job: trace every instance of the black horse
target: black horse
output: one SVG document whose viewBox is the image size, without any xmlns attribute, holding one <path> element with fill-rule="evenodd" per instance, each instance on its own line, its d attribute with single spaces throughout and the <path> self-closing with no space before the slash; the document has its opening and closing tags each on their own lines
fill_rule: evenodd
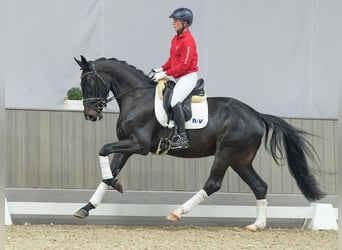
<svg viewBox="0 0 342 250">
<path fill-rule="evenodd" d="M 202 189 L 176 210 L 168 215 L 167 219 L 173 221 L 180 221 L 181 215 L 188 212 L 196 205 L 221 188 L 222 181 L 229 166 L 246 182 L 253 192 L 257 200 L 257 217 L 255 222 L 246 228 L 253 231 L 264 228 L 266 224 L 266 201 L 267 185 L 253 168 L 252 164 L 261 143 L 263 136 L 265 136 L 265 145 L 278 165 L 282 159 L 287 159 L 290 172 L 304 196 L 311 201 L 323 198 L 325 194 L 320 188 L 307 161 L 307 157 L 314 160 L 315 152 L 312 146 L 305 138 L 306 133 L 292 126 L 279 117 L 259 113 L 247 105 L 233 98 L 221 97 L 207 98 L 209 117 L 208 124 L 202 129 L 188 130 L 191 147 L 184 150 L 171 150 L 167 153 L 172 156 L 190 158 L 203 157 L 215 155 L 210 174 Z M 100 161 L 103 180 L 90 200 L 88 204 L 75 213 L 75 217 L 84 218 L 89 215 L 89 211 L 99 205 L 109 185 L 122 193 L 122 186 L 117 176 L 130 156 L 134 154 L 146 155 L 151 152 L 155 153 L 161 140 L 168 133 L 169 129 L 162 127 L 157 121 L 154 114 L 154 105 L 155 85 L 148 75 L 125 62 L 114 59 L 101 58 L 94 61 L 87 61 L 82 55 L 80 60 L 75 59 L 82 71 L 81 80 L 81 85 L 84 98 L 84 115 L 86 120 L 96 121 L 102 118 L 102 109 L 107 103 L 115 98 L 120 108 L 120 114 L 117 124 L 117 142 L 104 145 L 99 152 Z M 109 165 L 108 156 L 114 152 L 114 157 Z M 114 97 L 108 99 L 109 92 L 113 93 Z"/>
</svg>

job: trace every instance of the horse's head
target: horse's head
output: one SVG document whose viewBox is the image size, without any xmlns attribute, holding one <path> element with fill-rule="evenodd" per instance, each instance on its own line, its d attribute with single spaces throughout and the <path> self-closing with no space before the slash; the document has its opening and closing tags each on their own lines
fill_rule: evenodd
<svg viewBox="0 0 342 250">
<path fill-rule="evenodd" d="M 75 60 L 81 68 L 82 72 L 81 79 L 81 85 L 83 96 L 84 114 L 86 120 L 96 121 L 97 118 L 102 119 L 102 110 L 106 105 L 108 101 L 107 97 L 109 93 L 110 88 L 110 84 L 105 73 L 101 72 L 101 74 L 97 71 L 95 62 L 90 61 L 88 62 L 85 57 L 81 56 L 81 61 L 75 58 Z"/>
</svg>

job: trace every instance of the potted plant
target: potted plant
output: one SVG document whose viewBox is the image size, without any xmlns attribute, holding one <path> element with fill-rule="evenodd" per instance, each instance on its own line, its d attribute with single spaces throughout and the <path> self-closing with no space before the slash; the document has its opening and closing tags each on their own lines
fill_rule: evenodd
<svg viewBox="0 0 342 250">
<path fill-rule="evenodd" d="M 69 89 L 68 88 L 67 94 L 64 99 L 64 106 L 66 109 L 77 110 L 83 110 L 83 106 L 82 99 L 83 98 L 82 91 L 79 87 L 73 87 Z"/>
</svg>

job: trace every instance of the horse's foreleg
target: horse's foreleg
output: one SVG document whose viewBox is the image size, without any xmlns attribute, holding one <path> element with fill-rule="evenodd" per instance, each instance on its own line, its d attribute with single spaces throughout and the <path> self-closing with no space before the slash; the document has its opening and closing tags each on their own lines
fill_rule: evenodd
<svg viewBox="0 0 342 250">
<path fill-rule="evenodd" d="M 78 218 L 85 218 L 89 216 L 89 211 L 96 208 L 100 203 L 102 200 L 105 194 L 108 189 L 108 185 L 103 182 L 101 182 L 95 192 L 90 199 L 87 205 L 86 205 L 73 214 L 75 215 L 74 216 Z"/>
<path fill-rule="evenodd" d="M 256 231 L 264 229 L 266 225 L 266 216 L 267 202 L 266 197 L 267 189 L 267 185 L 256 172 L 251 164 L 246 165 L 232 166 L 234 170 L 248 185 L 252 190 L 257 199 L 256 204 L 256 218 L 255 222 L 245 227 L 246 230 L 255 232 Z"/>
<path fill-rule="evenodd" d="M 89 215 L 89 211 L 96 208 L 101 202 L 110 185 L 114 189 L 122 193 L 123 191 L 122 183 L 114 178 L 117 176 L 131 154 L 115 154 L 112 161 L 109 167 L 109 161 L 108 156 L 99 156 L 101 171 L 102 176 L 103 180 L 99 185 L 87 204 L 76 212 L 73 216 L 80 218 L 85 218 Z"/>
<path fill-rule="evenodd" d="M 111 172 L 109 161 L 109 157 L 107 156 L 101 156 L 100 154 L 99 159 L 100 165 L 102 177 L 103 180 L 110 179 L 114 178 L 113 177 L 112 170 Z"/>
<path fill-rule="evenodd" d="M 100 154 L 99 158 L 102 176 L 103 182 L 109 186 L 110 186 L 115 190 L 119 191 L 121 194 L 123 191 L 123 187 L 121 182 L 115 179 L 114 179 L 118 174 L 127 160 L 126 158 L 123 163 L 121 158 L 118 165 L 118 158 L 117 160 L 115 156 L 113 159 L 111 165 L 109 165 L 109 157 L 107 156 L 101 156 Z"/>
<path fill-rule="evenodd" d="M 110 166 L 110 171 L 108 168 L 108 164 L 105 160 L 101 166 L 101 170 L 103 166 L 105 172 L 109 174 L 106 176 L 103 175 L 103 182 L 110 186 L 115 190 L 116 190 L 121 193 L 123 193 L 123 187 L 122 182 L 116 179 L 116 178 L 122 169 L 124 165 L 132 154 L 127 154 L 115 153 Z M 106 157 L 100 155 L 99 157 L 101 158 Z"/>
<path fill-rule="evenodd" d="M 108 182 L 114 178 L 110 169 L 109 160 L 108 156 L 99 156 L 100 165 L 101 169 L 101 172 L 103 180 L 99 185 L 89 201 L 88 204 L 83 207 L 76 212 L 74 214 L 75 217 L 80 218 L 85 218 L 89 216 L 89 211 L 96 208 L 101 202 L 104 196 L 108 189 L 109 183 L 105 183 L 105 181 Z"/>
</svg>

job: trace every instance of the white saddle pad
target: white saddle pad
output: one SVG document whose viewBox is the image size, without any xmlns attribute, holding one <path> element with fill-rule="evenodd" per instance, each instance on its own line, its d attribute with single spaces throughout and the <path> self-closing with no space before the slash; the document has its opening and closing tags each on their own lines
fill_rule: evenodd
<svg viewBox="0 0 342 250">
<path fill-rule="evenodd" d="M 207 100 L 204 101 L 199 103 L 192 103 L 192 116 L 190 120 L 186 122 L 185 123 L 186 129 L 199 129 L 203 128 L 207 125 L 208 121 L 208 109 Z M 157 89 L 156 88 L 155 95 L 155 114 L 156 118 L 160 124 L 164 127 L 173 128 L 174 126 L 174 122 L 175 121 L 171 120 L 168 125 L 168 118 L 163 106 L 163 100 L 160 99 Z"/>
</svg>

